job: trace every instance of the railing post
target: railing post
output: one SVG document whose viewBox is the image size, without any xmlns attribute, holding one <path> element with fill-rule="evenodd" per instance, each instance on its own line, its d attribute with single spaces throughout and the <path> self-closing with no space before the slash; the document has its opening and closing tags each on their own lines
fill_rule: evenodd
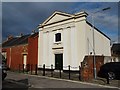
<svg viewBox="0 0 120 90">
<path fill-rule="evenodd" d="M 30 71 L 30 64 L 28 64 L 27 71 Z"/>
<path fill-rule="evenodd" d="M 43 76 L 45 76 L 45 64 L 43 64 Z"/>
<path fill-rule="evenodd" d="M 19 74 L 20 72 L 20 63 L 19 65 Z"/>
<path fill-rule="evenodd" d="M 51 63 L 51 77 L 53 77 L 53 65 Z"/>
<path fill-rule="evenodd" d="M 26 66 L 26 70 L 24 71 L 28 72 L 28 63 Z"/>
<path fill-rule="evenodd" d="M 70 78 L 70 65 L 68 66 L 69 70 L 69 80 Z"/>
<path fill-rule="evenodd" d="M 61 79 L 61 68 L 59 68 L 60 76 Z"/>
<path fill-rule="evenodd" d="M 31 75 L 32 73 L 33 65 L 31 63 Z"/>
<path fill-rule="evenodd" d="M 23 65 L 23 74 L 24 72 L 24 63 Z"/>
<path fill-rule="evenodd" d="M 107 77 L 107 84 L 111 84 L 109 82 L 109 75 L 108 73 L 106 79 Z"/>
<path fill-rule="evenodd" d="M 37 75 L 37 63 L 35 66 L 35 75 Z"/>
<path fill-rule="evenodd" d="M 81 80 L 81 67 L 79 65 L 79 80 Z"/>
</svg>

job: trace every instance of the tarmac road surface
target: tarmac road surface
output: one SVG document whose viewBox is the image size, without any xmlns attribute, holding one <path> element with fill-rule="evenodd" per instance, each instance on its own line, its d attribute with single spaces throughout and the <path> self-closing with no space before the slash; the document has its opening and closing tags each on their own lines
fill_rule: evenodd
<svg viewBox="0 0 120 90">
<path fill-rule="evenodd" d="M 6 79 L 5 78 L 5 82 L 4 80 L 2 84 L 3 85 L 3 89 L 6 88 L 23 88 L 27 89 L 30 88 L 28 89 L 32 88 L 37 89 L 44 88 L 48 89 L 47 88 L 57 89 L 57 88 L 61 89 L 59 88 L 64 88 L 68 89 L 73 88 L 71 89 L 82 88 L 80 89 L 84 88 L 94 90 L 92 89 L 99 90 L 120 90 L 119 88 L 106 86 L 94 84 L 87 83 L 78 81 L 66 80 L 61 79 L 57 79 L 49 77 L 38 76 L 34 75 L 28 75 L 20 73 L 10 72 L 8 72 L 8 75 Z"/>
</svg>

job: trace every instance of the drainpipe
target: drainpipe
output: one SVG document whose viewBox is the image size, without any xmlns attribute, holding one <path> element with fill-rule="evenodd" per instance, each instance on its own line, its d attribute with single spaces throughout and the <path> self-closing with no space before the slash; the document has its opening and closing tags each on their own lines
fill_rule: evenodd
<svg viewBox="0 0 120 90">
<path fill-rule="evenodd" d="M 9 65 L 9 69 L 11 66 L 11 47 L 10 49 L 10 58 Z"/>
</svg>

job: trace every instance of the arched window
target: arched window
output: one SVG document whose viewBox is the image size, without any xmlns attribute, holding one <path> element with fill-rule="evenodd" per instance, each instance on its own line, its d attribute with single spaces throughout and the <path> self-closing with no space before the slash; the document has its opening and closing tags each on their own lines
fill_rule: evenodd
<svg viewBox="0 0 120 90">
<path fill-rule="evenodd" d="M 55 42 L 57 42 L 61 41 L 61 33 L 56 33 L 55 36 Z"/>
</svg>

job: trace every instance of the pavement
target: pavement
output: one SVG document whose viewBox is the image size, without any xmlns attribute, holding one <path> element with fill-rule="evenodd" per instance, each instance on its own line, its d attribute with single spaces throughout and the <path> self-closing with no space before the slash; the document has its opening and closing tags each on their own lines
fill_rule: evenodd
<svg viewBox="0 0 120 90">
<path fill-rule="evenodd" d="M 34 75 L 25 74 L 21 73 L 11 72 L 9 71 L 7 76 L 6 79 L 2 82 L 3 90 L 6 88 L 22 88 L 26 89 L 37 88 L 41 89 L 39 88 L 47 88 L 45 89 L 50 88 L 54 89 L 61 88 L 66 88 L 66 89 L 70 88 L 68 89 L 73 88 L 71 89 L 76 88 L 86 88 L 90 89 L 89 88 L 93 89 L 93 88 L 98 90 L 101 89 L 105 89 L 105 90 L 107 89 L 112 90 L 112 89 L 116 90 L 120 90 L 120 88 L 115 86 L 102 85 L 94 83 L 88 82 L 75 81 L 71 80 L 61 79 L 49 77 Z"/>
</svg>

